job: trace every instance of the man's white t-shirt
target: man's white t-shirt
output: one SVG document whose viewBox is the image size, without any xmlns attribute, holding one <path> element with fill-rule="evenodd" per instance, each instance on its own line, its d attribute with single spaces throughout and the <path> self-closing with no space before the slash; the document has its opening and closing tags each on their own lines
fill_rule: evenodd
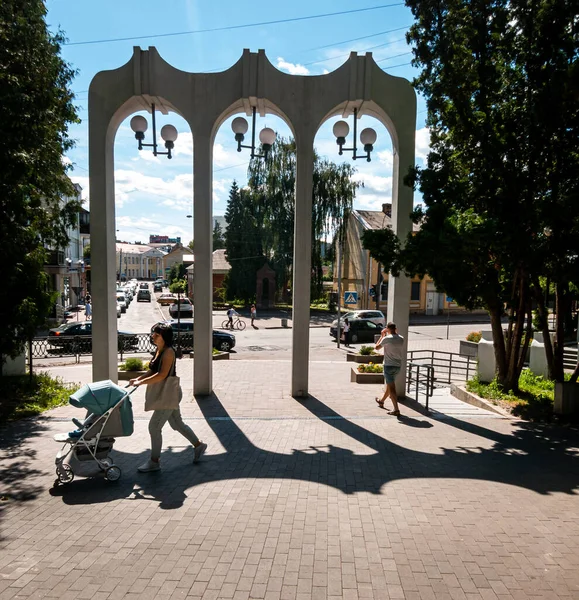
<svg viewBox="0 0 579 600">
<path fill-rule="evenodd" d="M 380 344 L 384 350 L 384 366 L 401 367 L 404 341 L 403 337 L 397 334 L 389 334 L 383 338 Z"/>
</svg>

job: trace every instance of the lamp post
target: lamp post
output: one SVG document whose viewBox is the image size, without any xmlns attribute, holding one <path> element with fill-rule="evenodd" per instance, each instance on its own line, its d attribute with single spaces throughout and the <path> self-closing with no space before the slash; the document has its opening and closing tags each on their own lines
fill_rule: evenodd
<svg viewBox="0 0 579 600">
<path fill-rule="evenodd" d="M 162 155 L 166 155 L 168 159 L 172 158 L 171 152 L 174 147 L 174 143 L 178 137 L 177 129 L 172 125 L 167 125 L 163 126 L 160 132 L 160 136 L 164 140 L 167 151 L 163 152 L 158 150 L 158 146 L 156 132 L 156 112 L 155 105 L 153 102 L 151 106 L 153 137 L 153 144 L 143 143 L 148 126 L 147 120 L 143 116 L 137 115 L 132 118 L 130 122 L 130 126 L 133 131 L 138 142 L 138 149 L 141 150 L 145 147 L 152 147 L 154 156 Z"/>
<path fill-rule="evenodd" d="M 266 159 L 276 138 L 276 134 L 271 128 L 267 127 L 262 130 L 259 135 L 259 139 L 262 144 L 263 154 L 256 154 L 255 149 L 256 109 L 256 108 L 252 108 L 252 122 L 251 145 L 246 145 L 242 144 L 245 138 L 245 134 L 247 133 L 249 126 L 245 118 L 241 117 L 236 117 L 232 122 L 231 126 L 236 140 L 238 144 L 237 151 L 241 152 L 242 148 L 251 149 L 251 158 L 262 158 Z"/>
<path fill-rule="evenodd" d="M 335 123 L 333 127 L 333 132 L 336 138 L 336 142 L 340 148 L 338 154 L 342 155 L 344 151 L 351 151 L 353 160 L 362 158 L 366 158 L 367 162 L 371 162 L 371 153 L 377 138 L 375 130 L 371 128 L 365 128 L 360 135 L 360 141 L 364 148 L 365 154 L 357 155 L 357 128 L 358 110 L 354 108 L 353 145 L 351 148 L 345 148 L 344 145 L 350 130 L 348 123 L 342 120 Z"/>
</svg>

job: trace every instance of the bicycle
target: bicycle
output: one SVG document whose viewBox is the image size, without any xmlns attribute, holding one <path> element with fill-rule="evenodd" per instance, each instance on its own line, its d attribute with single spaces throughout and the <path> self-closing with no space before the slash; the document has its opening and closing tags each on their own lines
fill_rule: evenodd
<svg viewBox="0 0 579 600">
<path fill-rule="evenodd" d="M 236 329 L 241 331 L 245 329 L 246 328 L 246 324 L 245 322 L 241 320 L 239 316 L 233 318 L 233 326 L 230 327 L 229 323 L 229 319 L 226 319 L 222 322 L 221 327 L 223 329 Z"/>
</svg>

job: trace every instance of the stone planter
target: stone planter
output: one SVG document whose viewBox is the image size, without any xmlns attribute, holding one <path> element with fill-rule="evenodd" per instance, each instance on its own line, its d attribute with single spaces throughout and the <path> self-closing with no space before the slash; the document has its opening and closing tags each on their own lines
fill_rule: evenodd
<svg viewBox="0 0 579 600">
<path fill-rule="evenodd" d="M 459 354 L 462 356 L 467 356 L 475 358 L 479 357 L 478 356 L 478 342 L 473 342 L 464 340 L 460 340 L 459 345 Z"/>
<path fill-rule="evenodd" d="M 360 364 L 368 364 L 373 363 L 378 364 L 382 362 L 383 358 L 381 355 L 363 355 L 348 353 L 346 357 L 347 362 L 354 362 Z"/>
<path fill-rule="evenodd" d="M 562 383 L 559 382 L 555 383 L 554 402 L 554 413 L 560 415 L 566 415 L 579 414 L 579 384 L 567 382 Z"/>
<path fill-rule="evenodd" d="M 359 373 L 356 368 L 352 368 L 351 373 L 351 382 L 359 383 L 364 384 L 384 384 L 384 378 L 383 373 Z"/>
<path fill-rule="evenodd" d="M 142 376 L 148 371 L 118 371 L 118 380 L 121 380 L 126 381 Z"/>
<path fill-rule="evenodd" d="M 212 360 L 216 361 L 217 360 L 229 360 L 230 356 L 230 352 L 219 352 L 217 353 L 212 355 Z M 189 357 L 193 359 L 194 357 L 194 352 L 189 352 Z"/>
</svg>

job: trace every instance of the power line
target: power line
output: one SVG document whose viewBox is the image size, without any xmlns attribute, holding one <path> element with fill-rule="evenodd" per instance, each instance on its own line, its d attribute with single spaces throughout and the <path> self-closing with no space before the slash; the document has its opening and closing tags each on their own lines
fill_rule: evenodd
<svg viewBox="0 0 579 600">
<path fill-rule="evenodd" d="M 344 54 L 336 56 L 318 60 L 305 63 L 301 66 L 308 66 L 312 65 L 348 57 L 350 54 L 349 52 Z M 381 44 L 377 46 L 371 47 L 364 51 L 370 51 L 370 50 L 386 46 L 397 42 L 402 40 L 394 40 L 396 41 L 389 42 L 385 44 Z M 390 57 L 387 57 L 375 62 L 382 62 L 389 59 L 398 57 L 410 53 L 410 51 L 402 54 L 395 55 Z"/>
<path fill-rule="evenodd" d="M 372 11 L 400 6 L 404 6 L 404 1 L 396 3 L 371 7 L 307 16 L 290 18 L 261 22 L 212 28 L 197 30 L 140 36 L 83 41 L 79 42 L 69 42 L 63 45 L 73 46 L 137 40 L 156 38 L 177 36 L 193 34 L 226 31 L 284 23 L 295 22 L 317 19 L 349 14 Z"/>
<path fill-rule="evenodd" d="M 407 29 L 411 26 L 405 26 L 369 35 L 351 39 L 343 41 L 316 47 L 305 50 L 302 52 L 306 52 L 318 50 L 343 44 L 379 36 Z"/>
</svg>

